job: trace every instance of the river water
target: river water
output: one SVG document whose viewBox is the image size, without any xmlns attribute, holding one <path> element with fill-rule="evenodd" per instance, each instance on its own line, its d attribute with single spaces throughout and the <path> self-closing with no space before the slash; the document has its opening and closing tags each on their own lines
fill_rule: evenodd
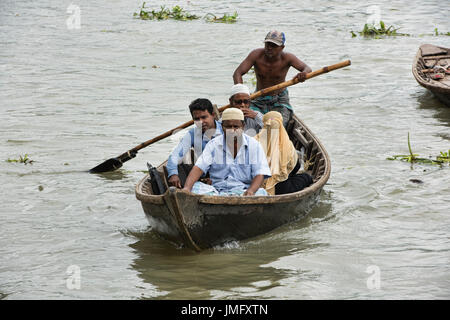
<svg viewBox="0 0 450 320">
<path fill-rule="evenodd" d="M 420 43 L 450 46 L 450 37 L 433 33 L 450 31 L 450 20 L 441 0 L 435 1 L 305 1 L 156 1 L 146 4 L 151 9 L 178 4 L 193 14 L 219 14 L 239 12 L 237 24 L 208 23 L 204 21 L 144 21 L 133 17 L 143 3 L 139 1 L 55 1 L 0 1 L 0 222 L 0 298 L 9 299 L 444 299 L 450 298 L 450 167 L 385 160 L 389 156 L 408 153 L 407 136 L 409 131 L 413 151 L 426 158 L 450 149 L 450 110 L 417 84 L 411 72 L 411 65 Z M 143 178 L 147 160 L 155 165 L 165 160 L 180 138 L 181 133 L 146 148 L 115 173 L 90 175 L 88 169 L 190 119 L 187 106 L 196 97 L 207 97 L 220 106 L 226 104 L 233 71 L 253 48 L 261 47 L 265 33 L 275 28 L 286 32 L 286 51 L 294 53 L 314 70 L 350 58 L 352 66 L 310 80 L 290 88 L 291 101 L 297 113 L 324 144 L 332 160 L 332 174 L 316 207 L 306 219 L 285 226 L 263 236 L 198 253 L 175 247 L 153 234 L 134 194 L 134 186 Z M 370 18 L 378 18 L 411 36 L 369 39 L 359 36 L 352 38 L 350 31 L 359 31 Z M 33 164 L 7 162 L 27 153 Z"/>
</svg>

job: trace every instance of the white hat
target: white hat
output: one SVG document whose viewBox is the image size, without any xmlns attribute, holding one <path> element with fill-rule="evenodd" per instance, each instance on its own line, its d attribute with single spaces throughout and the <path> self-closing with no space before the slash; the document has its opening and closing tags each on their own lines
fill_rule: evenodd
<svg viewBox="0 0 450 320">
<path fill-rule="evenodd" d="M 239 120 L 244 121 L 244 116 L 243 112 L 239 109 L 238 108 L 230 107 L 223 111 L 222 116 L 222 121 L 227 120 Z"/>
<path fill-rule="evenodd" d="M 239 83 L 234 85 L 231 88 L 230 97 L 234 96 L 236 94 L 240 93 L 244 93 L 250 95 L 250 91 L 248 87 L 246 85 Z"/>
</svg>

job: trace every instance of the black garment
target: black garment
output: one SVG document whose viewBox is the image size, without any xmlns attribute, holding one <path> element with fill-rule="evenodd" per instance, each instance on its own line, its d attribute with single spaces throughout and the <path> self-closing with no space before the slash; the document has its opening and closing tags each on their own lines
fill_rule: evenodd
<svg viewBox="0 0 450 320">
<path fill-rule="evenodd" d="M 277 195 L 291 193 L 299 191 L 309 186 L 314 182 L 312 176 L 305 172 L 297 175 L 297 173 L 301 166 L 301 160 L 302 156 L 299 155 L 298 161 L 296 165 L 289 175 L 288 179 L 279 183 L 275 185 L 275 194 Z"/>
<path fill-rule="evenodd" d="M 299 162 L 291 172 L 287 180 L 280 182 L 275 185 L 275 194 L 277 195 L 291 193 L 299 191 L 311 185 L 313 182 L 312 176 L 307 173 L 296 174 L 300 166 Z"/>
</svg>

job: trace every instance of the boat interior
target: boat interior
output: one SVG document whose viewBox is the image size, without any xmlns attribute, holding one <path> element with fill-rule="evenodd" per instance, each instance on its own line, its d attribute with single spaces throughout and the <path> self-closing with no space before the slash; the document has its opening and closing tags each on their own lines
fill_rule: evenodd
<svg viewBox="0 0 450 320">
<path fill-rule="evenodd" d="M 287 127 L 287 131 L 291 140 L 299 155 L 299 159 L 302 159 L 301 165 L 299 171 L 296 173 L 307 172 L 313 177 L 313 182 L 316 182 L 325 173 L 325 159 L 323 154 L 318 145 L 310 134 L 308 130 L 302 125 L 300 121 L 293 117 L 290 121 Z M 146 188 L 145 187 L 147 193 L 155 195 L 163 194 L 168 188 L 168 174 L 166 166 L 167 160 L 156 168 L 148 164 L 149 170 L 149 179 L 147 179 Z M 179 177 L 183 187 L 190 170 L 193 168 L 195 161 L 195 157 L 193 148 L 191 148 L 191 152 L 186 155 L 182 163 L 178 165 Z"/>
<path fill-rule="evenodd" d="M 420 76 L 424 79 L 429 81 L 433 80 L 440 84 L 446 85 L 450 87 L 450 49 L 448 49 L 426 44 L 420 47 L 421 55 L 417 62 L 417 71 Z"/>
</svg>

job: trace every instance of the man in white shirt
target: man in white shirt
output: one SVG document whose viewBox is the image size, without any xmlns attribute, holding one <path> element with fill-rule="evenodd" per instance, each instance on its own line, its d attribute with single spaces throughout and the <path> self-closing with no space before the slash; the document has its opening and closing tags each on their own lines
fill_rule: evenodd
<svg viewBox="0 0 450 320">
<path fill-rule="evenodd" d="M 241 195 L 245 196 L 262 195 L 267 195 L 266 191 L 260 187 L 265 179 L 271 176 L 271 172 L 264 151 L 258 141 L 251 137 L 243 133 L 244 125 L 244 115 L 241 110 L 234 108 L 228 108 L 222 114 L 222 126 L 224 134 L 212 139 L 206 146 L 186 180 L 183 190 L 195 193 L 214 195 Z M 212 185 L 208 185 L 197 181 L 201 176 L 208 172 L 212 181 Z"/>
</svg>

